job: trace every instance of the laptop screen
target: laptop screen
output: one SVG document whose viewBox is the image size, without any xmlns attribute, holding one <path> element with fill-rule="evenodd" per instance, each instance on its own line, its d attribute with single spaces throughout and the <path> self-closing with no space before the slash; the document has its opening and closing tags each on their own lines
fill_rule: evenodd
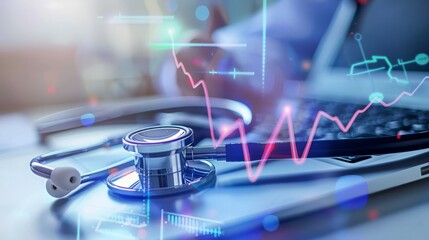
<svg viewBox="0 0 429 240">
<path fill-rule="evenodd" d="M 412 0 L 408 1 L 392 0 L 358 0 L 354 1 L 343 1 L 319 47 L 315 59 L 315 66 L 311 73 L 307 95 L 317 98 L 328 98 L 333 100 L 365 104 L 376 95 L 388 102 L 393 101 L 405 92 L 412 92 L 418 88 L 417 92 L 411 97 L 404 97 L 394 105 L 410 108 L 428 109 L 427 96 L 429 89 L 426 84 L 422 84 L 429 71 L 429 26 L 429 17 L 427 13 L 429 6 L 425 0 Z"/>
<path fill-rule="evenodd" d="M 360 2 L 354 17 L 348 30 L 346 39 L 343 45 L 340 49 L 339 54 L 334 62 L 334 67 L 343 67 L 348 68 L 354 65 L 356 66 L 355 72 L 350 73 L 355 74 L 363 73 L 368 71 L 387 70 L 390 62 L 393 71 L 397 70 L 402 72 L 405 68 L 408 71 L 429 71 L 429 66 L 427 58 L 429 51 L 429 15 L 427 14 L 429 7 L 427 0 L 413 0 L 409 1 L 395 0 L 365 0 Z M 401 80 L 405 80 L 406 76 L 401 76 Z M 372 56 L 377 56 L 373 60 Z"/>
</svg>

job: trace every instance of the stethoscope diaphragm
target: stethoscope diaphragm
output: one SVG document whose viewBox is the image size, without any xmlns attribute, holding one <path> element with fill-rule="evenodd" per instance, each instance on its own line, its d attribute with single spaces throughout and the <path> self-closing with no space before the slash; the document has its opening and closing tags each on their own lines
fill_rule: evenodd
<svg viewBox="0 0 429 240">
<path fill-rule="evenodd" d="M 193 133 L 192 129 L 186 127 L 173 125 L 175 126 L 157 126 L 140 129 L 127 134 L 123 139 L 123 145 L 124 149 L 132 153 L 134 157 L 134 167 L 130 167 L 116 173 L 110 175 L 107 180 L 107 185 L 112 192 L 123 195 L 144 197 L 147 196 L 159 196 L 179 193 L 201 188 L 209 185 L 214 182 L 215 176 L 215 168 L 210 162 L 203 160 L 188 161 L 186 158 L 186 150 L 193 142 Z"/>
</svg>

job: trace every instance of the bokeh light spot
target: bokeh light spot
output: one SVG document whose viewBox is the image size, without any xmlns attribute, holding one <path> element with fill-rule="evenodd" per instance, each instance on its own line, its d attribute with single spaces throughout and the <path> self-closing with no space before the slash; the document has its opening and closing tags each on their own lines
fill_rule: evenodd
<svg viewBox="0 0 429 240">
<path fill-rule="evenodd" d="M 208 18 L 210 14 L 208 7 L 204 5 L 201 5 L 197 7 L 195 11 L 196 18 L 201 21 L 206 21 Z"/>
<path fill-rule="evenodd" d="M 266 231 L 272 232 L 278 229 L 279 225 L 279 218 L 277 216 L 273 215 L 268 215 L 263 218 L 263 226 Z"/>
<path fill-rule="evenodd" d="M 88 100 L 88 104 L 92 106 L 97 106 L 99 103 L 99 101 L 97 97 L 93 96 L 94 97 L 90 97 Z"/>
<path fill-rule="evenodd" d="M 92 126 L 95 122 L 95 117 L 92 113 L 89 113 L 81 115 L 80 120 L 82 125 L 88 127 L 88 126 Z"/>
<path fill-rule="evenodd" d="M 229 130 L 230 132 L 230 128 L 227 124 L 223 124 L 220 126 L 220 130 L 221 134 L 228 134 Z"/>
<path fill-rule="evenodd" d="M 368 212 L 368 218 L 371 220 L 375 220 L 379 217 L 379 213 L 377 209 L 373 209 L 369 211 Z"/>
<path fill-rule="evenodd" d="M 108 170 L 108 173 L 111 174 L 117 173 L 119 170 L 118 168 L 112 168 Z"/>
<path fill-rule="evenodd" d="M 286 113 L 290 113 L 291 109 L 289 105 L 285 105 L 287 106 L 284 106 L 283 111 Z"/>
<path fill-rule="evenodd" d="M 311 65 L 311 61 L 307 60 L 305 60 L 303 61 L 301 66 L 303 70 L 307 71 L 311 69 L 312 63 Z"/>
<path fill-rule="evenodd" d="M 56 87 L 52 85 L 50 85 L 49 87 L 48 85 L 47 92 L 50 94 L 55 94 L 57 91 Z"/>
<path fill-rule="evenodd" d="M 139 229 L 138 233 L 138 237 L 141 239 L 143 239 L 147 237 L 147 235 L 148 235 L 146 230 L 142 228 L 143 229 Z"/>
<path fill-rule="evenodd" d="M 198 66 L 202 66 L 202 60 L 201 59 L 196 57 L 197 58 L 193 58 L 192 61 L 193 65 Z"/>
<path fill-rule="evenodd" d="M 345 209 L 355 210 L 364 208 L 366 206 L 368 199 L 368 185 L 366 180 L 362 176 L 356 175 L 347 175 L 338 178 L 335 187 L 335 198 L 339 206 Z"/>
</svg>

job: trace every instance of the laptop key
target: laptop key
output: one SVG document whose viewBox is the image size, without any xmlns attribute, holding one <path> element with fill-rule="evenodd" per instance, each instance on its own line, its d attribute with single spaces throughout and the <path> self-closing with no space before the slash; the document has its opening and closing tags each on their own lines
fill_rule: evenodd
<svg viewBox="0 0 429 240">
<path fill-rule="evenodd" d="M 413 124 L 412 127 L 413 130 L 417 132 L 419 132 L 427 130 L 427 124 L 423 124 L 417 123 L 418 124 Z"/>
<path fill-rule="evenodd" d="M 377 127 L 375 130 L 375 134 L 378 136 L 396 136 L 397 131 L 396 131 L 382 127 Z"/>
<path fill-rule="evenodd" d="M 355 163 L 370 159 L 371 157 L 372 159 L 372 156 L 368 156 L 365 155 L 361 156 L 348 156 L 338 157 L 334 157 L 334 159 L 350 163 Z"/>
<path fill-rule="evenodd" d="M 401 122 L 397 120 L 393 121 L 391 121 L 386 123 L 386 128 L 393 130 L 398 130 L 402 128 L 403 127 L 402 122 Z"/>
</svg>

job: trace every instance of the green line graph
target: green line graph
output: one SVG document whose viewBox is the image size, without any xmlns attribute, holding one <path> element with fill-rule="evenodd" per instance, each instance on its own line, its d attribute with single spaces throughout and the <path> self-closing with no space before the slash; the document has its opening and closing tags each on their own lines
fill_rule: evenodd
<svg viewBox="0 0 429 240">
<path fill-rule="evenodd" d="M 358 76 L 368 74 L 372 83 L 372 78 L 371 73 L 379 71 L 386 70 L 386 74 L 391 80 L 401 84 L 408 84 L 409 82 L 407 73 L 405 65 L 411 64 L 426 65 L 429 61 L 429 56 L 425 53 L 421 53 L 417 54 L 415 58 L 411 60 L 405 61 L 398 59 L 396 64 L 392 64 L 392 63 L 387 56 L 377 55 L 372 55 L 371 59 L 367 59 L 361 42 L 362 40 L 362 35 L 359 33 L 355 33 L 354 38 L 358 44 L 360 51 L 362 55 L 363 61 L 352 64 L 350 68 L 350 72 L 346 75 L 353 76 Z M 394 68 L 401 66 L 404 73 L 405 79 L 394 76 L 392 72 Z M 382 67 L 372 68 L 369 66 L 373 64 L 381 64 L 386 65 Z M 360 70 L 364 68 L 366 70 Z"/>
<path fill-rule="evenodd" d="M 387 56 L 379 56 L 375 55 L 371 57 L 371 59 L 366 60 L 356 63 L 352 64 L 350 69 L 349 76 L 356 76 L 360 75 L 367 74 L 378 71 L 385 70 L 388 77 L 392 80 L 402 84 L 408 84 L 409 82 L 406 74 L 405 65 L 411 64 L 426 65 L 429 61 L 429 56 L 424 53 L 418 53 L 413 60 L 405 61 L 405 62 L 398 58 L 398 64 L 392 64 L 390 60 L 389 60 Z M 405 73 L 406 78 L 404 79 L 397 77 L 392 74 L 393 69 L 398 66 L 402 66 Z M 376 64 L 378 63 L 384 63 L 387 67 L 381 67 L 370 69 L 368 66 L 372 64 Z M 368 68 L 363 71 L 359 71 L 356 69 L 364 66 Z"/>
<path fill-rule="evenodd" d="M 256 74 L 253 72 L 251 72 L 237 71 L 236 68 L 233 68 L 233 71 L 219 71 L 211 70 L 209 73 L 209 74 L 214 75 L 232 75 L 234 80 L 238 76 L 253 76 Z"/>
</svg>

